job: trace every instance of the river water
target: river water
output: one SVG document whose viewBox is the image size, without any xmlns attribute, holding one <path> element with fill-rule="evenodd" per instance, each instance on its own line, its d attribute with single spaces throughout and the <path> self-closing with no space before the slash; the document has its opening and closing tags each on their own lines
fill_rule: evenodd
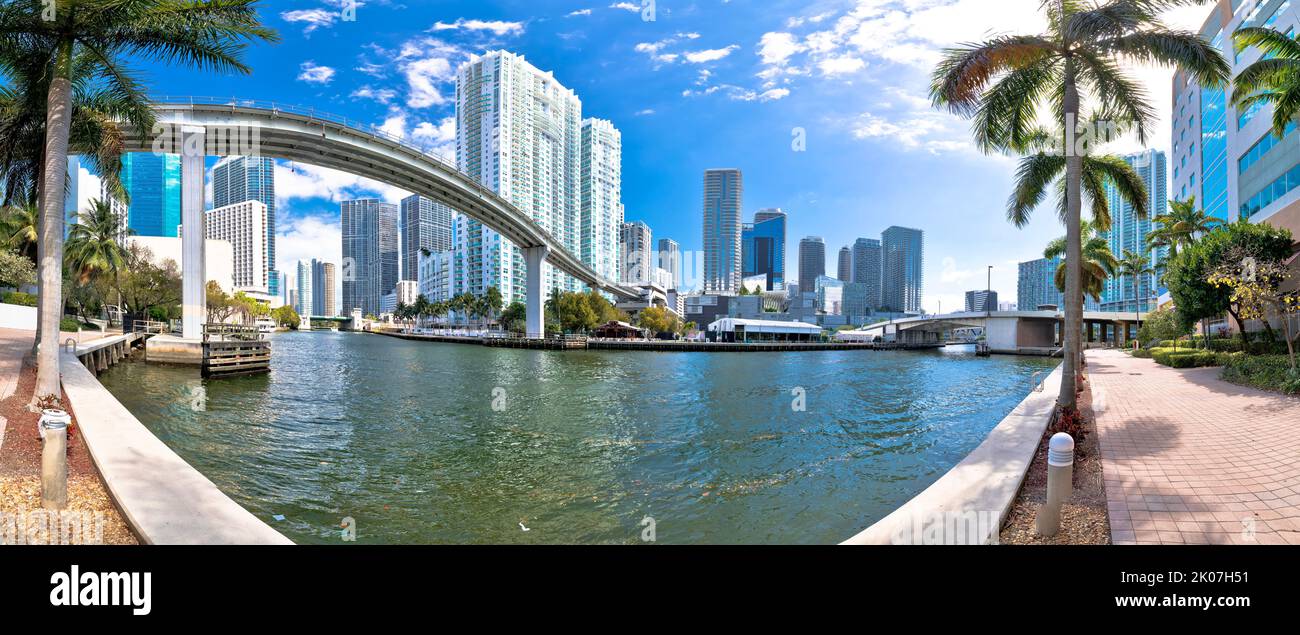
<svg viewBox="0 0 1300 635">
<path fill-rule="evenodd" d="M 412 342 L 368 334 L 294 333 L 272 335 L 273 371 L 262 377 L 201 381 L 196 369 L 130 363 L 116 366 L 100 379 L 156 435 L 240 504 L 298 543 L 341 543 L 343 518 L 355 519 L 356 543 L 637 543 L 652 537 L 659 543 L 834 543 L 848 538 L 924 489 L 972 450 L 1030 391 L 1034 376 L 1057 365 L 1041 358 L 976 357 L 970 347 L 931 352 L 672 353 L 535 351 Z"/>
</svg>

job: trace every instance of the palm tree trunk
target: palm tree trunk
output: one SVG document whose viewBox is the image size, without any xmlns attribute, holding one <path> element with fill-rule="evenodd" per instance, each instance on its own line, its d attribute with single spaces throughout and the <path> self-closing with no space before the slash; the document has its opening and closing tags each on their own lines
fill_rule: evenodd
<svg viewBox="0 0 1300 635">
<path fill-rule="evenodd" d="M 1065 356 L 1062 381 L 1058 398 L 1058 407 L 1075 407 L 1077 402 L 1077 376 L 1081 361 L 1081 338 L 1083 315 L 1083 307 L 1081 281 L 1081 203 L 1082 157 L 1070 143 L 1065 145 L 1066 159 L 1066 215 L 1067 243 Z M 1079 97 L 1073 61 L 1067 61 L 1065 77 L 1064 107 L 1066 138 L 1072 141 L 1079 110 Z"/>
<path fill-rule="evenodd" d="M 55 73 L 48 92 L 46 139 L 42 180 L 40 245 L 43 249 L 40 265 L 42 292 L 39 311 L 40 343 L 36 392 L 36 397 L 61 396 L 58 340 L 63 301 L 62 292 L 62 275 L 64 219 L 64 196 L 66 181 L 68 138 L 70 129 L 72 40 L 60 42 L 55 65 Z"/>
</svg>

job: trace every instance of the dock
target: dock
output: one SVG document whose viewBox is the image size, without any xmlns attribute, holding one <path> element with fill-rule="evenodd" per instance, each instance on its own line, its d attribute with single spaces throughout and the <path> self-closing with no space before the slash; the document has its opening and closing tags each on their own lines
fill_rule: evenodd
<svg viewBox="0 0 1300 635">
<path fill-rule="evenodd" d="M 204 379 L 233 377 L 267 373 L 270 369 L 271 351 L 270 342 L 263 337 L 256 327 L 222 324 L 209 324 L 204 327 L 202 347 L 202 359 L 201 374 Z"/>
</svg>

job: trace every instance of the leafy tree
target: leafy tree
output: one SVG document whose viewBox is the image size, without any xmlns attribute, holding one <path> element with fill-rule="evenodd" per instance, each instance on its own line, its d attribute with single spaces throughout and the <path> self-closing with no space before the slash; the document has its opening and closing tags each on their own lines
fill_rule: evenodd
<svg viewBox="0 0 1300 635">
<path fill-rule="evenodd" d="M 271 311 L 271 318 L 276 321 L 277 325 L 281 327 L 285 327 L 297 330 L 301 324 L 301 318 L 293 307 L 289 305 L 284 305 Z"/>
<path fill-rule="evenodd" d="M 1191 329 L 1188 325 L 1188 321 L 1179 315 L 1177 309 L 1166 307 L 1155 311 L 1150 314 L 1139 330 L 1138 337 L 1141 342 L 1145 343 L 1154 340 L 1172 340 L 1176 343 L 1178 339 L 1191 333 Z"/>
<path fill-rule="evenodd" d="M 1240 29 L 1234 33 L 1235 48 L 1238 54 L 1253 46 L 1258 48 L 1265 54 L 1262 58 L 1239 73 L 1234 80 L 1233 104 L 1241 111 L 1257 106 L 1273 105 L 1273 133 L 1280 138 L 1284 136 L 1288 127 L 1300 119 L 1300 43 L 1288 35 L 1269 28 L 1254 27 Z"/>
<path fill-rule="evenodd" d="M 1257 261 L 1241 247 L 1233 249 L 1220 265 L 1208 276 L 1208 282 L 1218 288 L 1229 290 L 1229 299 L 1242 320 L 1262 320 L 1268 329 L 1269 320 L 1274 316 L 1278 317 L 1284 328 L 1290 363 L 1292 371 L 1296 370 L 1295 342 L 1291 327 L 1291 316 L 1300 311 L 1300 294 L 1294 291 L 1283 291 L 1283 286 L 1292 279 L 1292 273 L 1281 259 L 1268 261 Z"/>
<path fill-rule="evenodd" d="M 1259 262 L 1268 262 L 1289 258 L 1291 254 L 1292 237 L 1289 231 L 1242 219 L 1237 222 L 1224 225 L 1207 234 L 1169 260 L 1165 277 L 1165 282 L 1182 318 L 1190 326 L 1203 319 L 1214 319 L 1226 313 L 1232 316 L 1238 326 L 1244 342 L 1246 338 L 1243 319 L 1237 306 L 1232 300 L 1231 289 L 1210 283 L 1211 275 L 1223 266 L 1248 256 Z"/>
<path fill-rule="evenodd" d="M 661 307 L 649 307 L 641 312 L 638 317 L 638 325 L 655 333 L 680 333 L 683 329 L 682 321 L 677 316 L 666 309 Z"/>
<path fill-rule="evenodd" d="M 486 314 L 489 318 L 499 315 L 504 307 L 504 300 L 500 291 L 497 287 L 493 286 L 488 288 L 483 299 L 483 308 Z"/>
<path fill-rule="evenodd" d="M 35 267 L 32 261 L 24 256 L 12 250 L 0 249 L 0 287 L 10 287 L 17 289 L 33 284 L 35 280 Z"/>
<path fill-rule="evenodd" d="M 502 327 L 506 330 L 513 333 L 521 333 L 526 329 L 527 309 L 525 304 L 518 302 L 513 302 L 501 312 L 500 319 Z"/>
<path fill-rule="evenodd" d="M 1039 35 L 1002 35 L 983 42 L 948 50 L 934 72 L 931 93 L 935 105 L 972 118 L 975 141 L 986 152 L 1023 152 L 1034 147 L 1040 115 L 1049 114 L 1054 122 L 1053 141 L 1066 152 L 1043 152 L 1022 165 L 1021 183 L 1046 184 L 1063 172 L 1063 219 L 1067 233 L 1066 259 L 1074 263 L 1067 271 L 1066 314 L 1066 360 L 1058 405 L 1069 410 L 1076 405 L 1077 372 L 1080 365 L 1083 307 L 1081 217 L 1083 191 L 1107 168 L 1099 162 L 1088 171 L 1089 149 L 1072 147 L 1080 122 L 1103 121 L 1134 130 L 1143 142 L 1156 115 L 1141 87 L 1124 71 L 1126 61 L 1178 66 L 1203 86 L 1223 86 L 1232 70 L 1220 52 L 1194 32 L 1170 30 L 1161 23 L 1160 14 L 1169 7 L 1196 3 L 1200 0 L 1111 0 L 1085 3 L 1074 0 L 1043 1 L 1049 31 Z M 1021 226 L 1029 219 L 1013 205 L 1009 215 Z M 1030 187 L 1017 202 L 1037 203 Z M 1084 103 L 1094 104 L 1095 113 L 1085 112 Z"/>
</svg>

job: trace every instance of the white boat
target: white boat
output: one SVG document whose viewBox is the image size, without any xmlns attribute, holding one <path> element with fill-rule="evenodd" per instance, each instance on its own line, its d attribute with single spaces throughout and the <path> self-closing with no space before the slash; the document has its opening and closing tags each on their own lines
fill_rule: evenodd
<svg viewBox="0 0 1300 635">
<path fill-rule="evenodd" d="M 259 333 L 265 334 L 274 333 L 278 325 L 274 320 L 266 319 L 257 319 L 256 324 Z"/>
</svg>

